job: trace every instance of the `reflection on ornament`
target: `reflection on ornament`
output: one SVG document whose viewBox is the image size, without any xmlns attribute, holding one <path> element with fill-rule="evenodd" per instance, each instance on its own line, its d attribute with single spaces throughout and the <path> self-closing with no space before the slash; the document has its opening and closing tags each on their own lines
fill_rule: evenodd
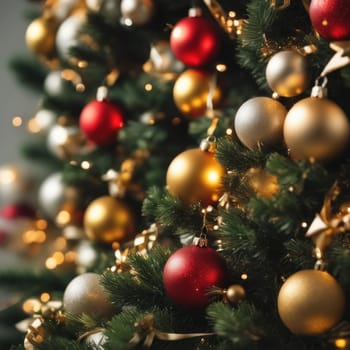
<svg viewBox="0 0 350 350">
<path fill-rule="evenodd" d="M 96 273 L 83 273 L 74 278 L 69 283 L 64 291 L 63 300 L 64 311 L 77 315 L 86 314 L 94 318 L 101 319 L 105 319 L 111 317 L 113 313 L 113 306 L 109 301 L 107 292 L 101 284 L 101 276 Z"/>
<path fill-rule="evenodd" d="M 25 38 L 27 47 L 40 57 L 51 60 L 55 56 L 56 52 L 56 46 L 55 41 L 57 28 L 57 24 L 56 20 L 52 17 L 48 16 L 43 16 L 34 20 L 28 27 L 25 34 Z"/>
<path fill-rule="evenodd" d="M 329 161 L 333 160 L 343 152 L 349 141 L 350 133 L 350 124 L 343 110 L 336 104 L 326 98 L 312 97 L 308 97 L 296 103 L 288 112 L 284 124 L 284 136 L 285 142 L 291 153 L 292 158 L 297 159 L 323 161 Z"/>
<path fill-rule="evenodd" d="M 234 124 L 236 134 L 240 141 L 247 147 L 251 149 L 255 149 L 261 147 L 281 146 L 283 139 L 283 125 L 287 110 L 281 103 L 274 99 L 267 97 L 255 97 L 250 99 L 241 105 L 236 114 Z"/>
<path fill-rule="evenodd" d="M 341 319 L 344 311 L 345 303 L 345 297 L 343 289 L 339 284 L 329 273 L 318 270 L 303 270 L 295 273 L 286 280 L 279 291 L 278 300 L 278 312 L 283 322 L 290 331 L 299 335 L 309 335 L 309 336 L 321 334 L 335 326 Z"/>
<path fill-rule="evenodd" d="M 121 22 L 126 25 L 129 26 L 133 25 L 137 26 L 141 26 L 146 24 L 150 21 L 154 14 L 155 9 L 154 4 L 152 0 L 121 0 L 120 6 L 121 16 L 122 14 Z"/>
<path fill-rule="evenodd" d="M 125 241 L 133 237 L 135 233 L 135 219 L 134 214 L 125 202 L 119 199 L 114 198 L 110 196 L 102 196 L 92 201 L 87 208 L 84 215 L 84 226 L 88 239 L 102 243 L 109 244 L 115 241 Z"/>
<path fill-rule="evenodd" d="M 221 180 L 225 172 L 224 168 L 221 165 L 215 158 L 214 153 L 203 151 L 199 148 L 187 150 L 181 153 L 173 159 L 168 168 L 166 177 L 167 189 L 173 196 L 178 198 L 186 204 L 192 204 L 199 203 L 203 206 L 211 204 L 217 200 L 220 196 Z"/>
<path fill-rule="evenodd" d="M 185 64 L 194 67 L 201 67 L 213 61 L 218 55 L 221 45 L 221 36 L 216 23 L 209 18 L 203 17 L 201 9 L 197 7 L 189 9 L 189 16 L 176 23 L 171 33 L 170 40 L 170 45 L 176 57 Z"/>
<path fill-rule="evenodd" d="M 309 76 L 306 58 L 297 52 L 289 50 L 285 50 L 277 53 L 271 57 L 266 67 L 266 76 L 267 82 L 271 89 L 280 96 L 287 97 L 297 96 L 305 91 L 309 82 Z"/>
<path fill-rule="evenodd" d="M 173 93 L 174 101 L 181 113 L 188 117 L 196 117 L 204 115 L 208 107 L 208 102 L 213 105 L 213 108 L 218 107 L 223 97 L 223 93 L 220 87 L 216 83 L 216 77 L 214 73 L 196 69 L 188 69 L 181 73 L 175 82 L 173 89 Z"/>
</svg>

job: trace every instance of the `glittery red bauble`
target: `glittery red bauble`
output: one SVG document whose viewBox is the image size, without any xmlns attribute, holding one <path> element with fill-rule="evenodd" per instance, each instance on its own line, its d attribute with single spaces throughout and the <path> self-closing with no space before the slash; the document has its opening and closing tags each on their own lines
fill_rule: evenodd
<svg viewBox="0 0 350 350">
<path fill-rule="evenodd" d="M 332 40 L 342 40 L 346 39 L 350 37 L 350 4 L 349 0 L 312 0 L 310 4 L 309 13 L 312 24 L 316 31 L 323 37 Z"/>
<path fill-rule="evenodd" d="M 205 247 L 200 247 L 191 245 L 181 248 L 172 254 L 166 263 L 163 272 L 163 282 L 167 295 L 177 304 L 183 307 L 197 309 L 206 307 L 210 302 L 210 296 L 207 294 L 211 287 L 223 287 L 226 273 L 226 266 L 224 261 L 213 248 Z"/>
<path fill-rule="evenodd" d="M 112 144 L 116 141 L 116 137 L 118 130 L 122 128 L 124 124 L 123 115 L 121 109 L 117 106 L 105 100 L 101 101 L 96 100 L 87 104 L 83 109 L 80 115 L 80 128 L 87 138 L 87 139 L 100 146 L 106 146 Z"/>
<path fill-rule="evenodd" d="M 193 15 L 185 18 L 176 23 L 171 33 L 170 40 L 170 46 L 175 56 L 181 61 L 187 65 L 195 67 L 199 67 L 207 64 L 217 57 L 221 45 L 220 40 L 220 34 L 216 25 L 211 19 L 203 17 L 200 15 Z"/>
</svg>

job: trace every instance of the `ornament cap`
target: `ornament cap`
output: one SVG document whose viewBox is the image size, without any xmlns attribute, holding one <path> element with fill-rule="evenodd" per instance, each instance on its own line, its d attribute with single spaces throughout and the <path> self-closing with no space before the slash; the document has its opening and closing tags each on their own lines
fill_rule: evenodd
<svg viewBox="0 0 350 350">
<path fill-rule="evenodd" d="M 201 141 L 200 145 L 200 149 L 205 152 L 207 152 L 214 153 L 216 150 L 216 138 L 213 136 L 209 136 Z"/>
<path fill-rule="evenodd" d="M 102 86 L 98 87 L 96 96 L 96 100 L 99 101 L 103 101 L 107 99 L 108 97 L 108 88 L 105 86 Z"/>
<path fill-rule="evenodd" d="M 199 7 L 193 7 L 189 9 L 188 14 L 189 17 L 197 17 L 202 16 L 202 9 Z"/>
<path fill-rule="evenodd" d="M 328 91 L 328 89 L 327 88 L 322 86 L 317 86 L 317 85 L 313 87 L 311 93 L 311 97 L 322 98 L 323 98 L 327 97 Z"/>
<path fill-rule="evenodd" d="M 193 240 L 193 245 L 197 246 L 198 247 L 203 248 L 208 247 L 208 241 L 205 237 L 204 238 L 202 234 L 200 237 L 195 237 Z"/>
</svg>

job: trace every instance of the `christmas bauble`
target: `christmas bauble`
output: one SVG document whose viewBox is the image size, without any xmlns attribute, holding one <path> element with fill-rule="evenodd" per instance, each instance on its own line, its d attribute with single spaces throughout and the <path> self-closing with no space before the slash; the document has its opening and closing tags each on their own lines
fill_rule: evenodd
<svg viewBox="0 0 350 350">
<path fill-rule="evenodd" d="M 96 273 L 84 273 L 79 275 L 69 282 L 64 292 L 63 299 L 63 306 L 65 311 L 75 315 L 86 314 L 93 318 L 109 318 L 113 313 L 113 307 L 108 298 L 107 292 L 100 283 L 101 276 Z"/>
<path fill-rule="evenodd" d="M 1 208 L 0 211 L 0 217 L 3 218 L 7 219 L 12 220 L 20 218 L 33 218 L 35 217 L 35 213 L 34 209 L 30 206 L 28 204 L 19 202 L 19 203 L 8 204 Z"/>
<path fill-rule="evenodd" d="M 333 102 L 325 98 L 309 97 L 298 102 L 291 108 L 287 114 L 284 125 L 284 136 L 285 142 L 291 153 L 292 158 L 297 159 L 324 161 L 332 160 L 339 155 L 344 150 L 348 143 L 350 134 L 350 124 L 345 114 L 339 106 Z"/>
<path fill-rule="evenodd" d="M 84 8 L 84 0 L 55 0 L 51 9 L 51 12 L 59 22 L 62 22 L 76 10 Z"/>
<path fill-rule="evenodd" d="M 108 196 L 102 196 L 92 201 L 87 208 L 84 215 L 84 227 L 88 238 L 94 241 L 109 244 L 115 241 L 124 241 L 133 237 L 135 233 L 135 218 L 133 213 L 129 207 L 121 200 Z"/>
<path fill-rule="evenodd" d="M 63 181 L 62 172 L 56 172 L 49 175 L 41 184 L 39 188 L 38 195 L 38 201 L 40 209 L 43 211 L 44 215 L 53 220 L 55 219 L 63 204 L 65 200 L 65 194 L 66 186 Z"/>
<path fill-rule="evenodd" d="M 81 44 L 81 40 L 80 36 L 82 35 L 82 31 L 83 27 L 86 22 L 86 18 L 84 12 L 80 12 L 68 17 L 61 23 L 57 31 L 56 40 L 56 46 L 58 55 L 61 59 L 68 60 L 71 56 L 70 50 L 75 47 L 79 46 Z"/>
<path fill-rule="evenodd" d="M 206 112 L 209 93 L 211 90 L 211 86 L 213 82 L 214 76 L 212 73 L 203 70 L 193 69 L 187 69 L 179 75 L 175 82 L 173 89 L 173 93 L 174 101 L 179 110 L 186 116 L 191 117 L 197 117 L 202 115 Z M 212 100 L 214 108 L 218 106 L 222 99 L 222 92 L 220 86 L 216 85 L 212 95 Z"/>
<path fill-rule="evenodd" d="M 271 57 L 266 67 L 266 77 L 269 87 L 280 96 L 286 97 L 290 97 L 298 95 L 304 92 L 308 86 L 309 80 L 309 76 L 307 62 L 306 58 L 297 52 L 289 50 L 285 50 L 277 53 Z"/>
<path fill-rule="evenodd" d="M 81 129 L 88 139 L 98 145 L 103 146 L 111 145 L 116 141 L 118 130 L 122 128 L 124 124 L 124 120 L 122 110 L 117 106 L 108 101 L 101 101 L 95 100 L 88 103 L 81 112 L 79 123 Z"/>
<path fill-rule="evenodd" d="M 244 300 L 245 298 L 246 293 L 244 289 L 241 285 L 236 284 L 228 287 L 225 291 L 224 298 L 230 303 L 235 304 Z"/>
<path fill-rule="evenodd" d="M 278 299 L 278 312 L 283 322 L 292 333 L 303 335 L 315 335 L 320 334 L 328 330 L 334 326 L 341 320 L 345 306 L 345 298 L 343 290 L 339 284 L 329 273 L 318 270 L 303 270 L 294 274 L 287 279 L 282 286 L 279 292 Z"/>
<path fill-rule="evenodd" d="M 93 12 L 96 12 L 103 16 L 104 19 L 111 23 L 115 22 L 119 19 L 121 14 L 120 10 L 120 6 L 121 0 L 86 0 L 86 5 L 89 10 Z"/>
<path fill-rule="evenodd" d="M 224 174 L 224 169 L 221 165 L 215 158 L 214 153 L 203 151 L 198 148 L 187 150 L 181 153 L 173 159 L 168 168 L 166 176 L 166 182 L 168 191 L 174 196 L 177 197 L 186 204 L 191 204 L 200 203 L 204 206 L 211 204 L 219 198 L 221 186 L 221 179 Z"/>
<path fill-rule="evenodd" d="M 235 117 L 234 126 L 236 134 L 240 141 L 247 147 L 251 149 L 263 146 L 262 147 L 276 146 L 282 144 L 283 138 L 283 125 L 287 110 L 281 103 L 274 99 L 267 97 L 254 97 L 242 104 L 238 110 Z"/>
<path fill-rule="evenodd" d="M 350 4 L 348 0 L 312 0 L 310 4 L 309 11 L 310 18 L 313 26 L 318 33 L 325 38 L 332 40 L 344 40 L 350 37 L 350 24 L 349 20 L 350 12 Z"/>
<path fill-rule="evenodd" d="M 153 0 L 121 0 L 120 7 L 122 18 L 122 23 L 129 25 L 134 25 L 139 26 L 147 24 L 153 16 L 155 9 L 154 5 Z"/>
<path fill-rule="evenodd" d="M 34 124 L 34 128 L 40 132 L 46 132 L 50 130 L 52 126 L 54 126 L 58 116 L 55 112 L 49 109 L 41 109 L 39 110 L 38 110 L 33 118 Z"/>
<path fill-rule="evenodd" d="M 47 16 L 43 16 L 38 18 L 31 22 L 26 31 L 25 36 L 26 46 L 36 54 L 43 57 L 48 59 L 52 59 L 55 55 L 56 51 L 56 46 L 55 42 L 56 38 L 57 24 L 56 20 L 52 17 Z"/>
<path fill-rule="evenodd" d="M 72 85 L 72 81 L 63 78 L 63 76 L 62 71 L 58 70 L 51 70 L 47 75 L 44 81 L 44 89 L 47 94 L 52 97 L 57 97 L 61 98 L 67 96 L 71 93 L 75 93 L 75 89 L 73 83 Z"/>
<path fill-rule="evenodd" d="M 66 126 L 57 124 L 52 127 L 48 133 L 47 138 L 47 145 L 52 154 L 61 159 L 67 160 L 79 154 L 82 154 L 85 148 L 84 143 L 85 138 L 84 138 L 79 127 L 74 125 Z"/>
<path fill-rule="evenodd" d="M 208 18 L 203 17 L 200 8 L 192 8 L 189 13 L 188 17 L 184 18 L 175 24 L 170 36 L 170 45 L 176 57 L 187 65 L 195 67 L 203 66 L 209 63 L 217 57 L 221 46 L 220 33 L 215 22 Z"/>
<path fill-rule="evenodd" d="M 183 307 L 196 309 L 206 307 L 210 302 L 210 297 L 208 293 L 212 287 L 222 287 L 225 281 L 226 269 L 225 262 L 215 250 L 209 247 L 200 247 L 195 245 L 191 245 L 179 249 L 170 256 L 165 265 L 163 272 L 163 282 L 167 295 L 177 304 Z"/>
</svg>

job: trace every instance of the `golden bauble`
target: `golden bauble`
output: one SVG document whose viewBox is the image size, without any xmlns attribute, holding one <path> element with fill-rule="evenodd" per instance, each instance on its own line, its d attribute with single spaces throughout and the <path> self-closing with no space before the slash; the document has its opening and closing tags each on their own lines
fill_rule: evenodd
<svg viewBox="0 0 350 350">
<path fill-rule="evenodd" d="M 257 195 L 266 198 L 271 198 L 279 189 L 279 188 L 276 176 L 273 175 L 261 168 L 250 168 L 246 174 L 248 183 L 252 189 L 256 192 Z"/>
<path fill-rule="evenodd" d="M 238 110 L 235 117 L 234 126 L 236 134 L 240 141 L 247 147 L 251 149 L 262 147 L 276 146 L 281 144 L 283 140 L 283 125 L 287 110 L 281 103 L 274 99 L 267 97 L 254 97 L 242 104 Z"/>
<path fill-rule="evenodd" d="M 297 96 L 304 92 L 308 86 L 309 82 L 309 77 L 307 59 L 296 51 L 286 50 L 277 53 L 271 57 L 266 67 L 266 76 L 267 82 L 271 89 L 280 96 L 287 97 Z"/>
<path fill-rule="evenodd" d="M 246 295 L 245 290 L 241 285 L 236 284 L 234 285 L 229 286 L 225 292 L 225 297 L 229 303 L 235 304 L 244 300 Z"/>
<path fill-rule="evenodd" d="M 301 335 L 318 335 L 330 329 L 334 326 L 341 320 L 345 306 L 345 296 L 342 288 L 339 284 L 329 273 L 318 270 L 302 270 L 289 277 L 282 286 L 279 292 L 278 299 L 278 311 L 281 318 L 286 327 L 293 333 Z"/>
<path fill-rule="evenodd" d="M 224 169 L 215 158 L 214 153 L 203 151 L 199 148 L 195 148 L 184 151 L 174 158 L 170 164 L 167 171 L 166 180 L 168 190 L 173 196 L 177 197 L 186 204 L 192 204 L 200 202 L 204 206 L 212 203 L 218 199 L 221 187 L 221 179 L 224 174 Z"/>
<path fill-rule="evenodd" d="M 180 74 L 175 83 L 173 89 L 173 93 L 174 101 L 179 110 L 187 117 L 196 117 L 201 116 L 206 113 L 209 92 L 214 80 L 214 74 L 203 70 L 193 69 L 188 69 Z M 222 92 L 219 86 L 217 84 L 214 89 L 212 100 L 214 107 L 220 103 L 222 99 Z"/>
<path fill-rule="evenodd" d="M 133 237 L 135 233 L 135 220 L 134 215 L 130 208 L 122 200 L 109 196 L 102 196 L 92 201 L 87 208 L 84 215 L 84 227 L 87 237 L 92 240 L 102 243 L 109 244 L 115 241 L 124 241 Z"/>
<path fill-rule="evenodd" d="M 27 47 L 36 54 L 43 57 L 47 59 L 51 59 L 55 56 L 56 50 L 56 40 L 57 24 L 56 20 L 52 17 L 47 16 L 43 16 L 38 18 L 31 22 L 26 31 L 25 35 L 25 39 Z"/>
<path fill-rule="evenodd" d="M 335 103 L 325 98 L 311 97 L 300 100 L 294 105 L 287 114 L 284 125 L 284 136 L 285 142 L 291 153 L 291 157 L 295 159 L 325 161 L 332 160 L 343 152 L 348 144 L 350 133 L 350 124 L 343 110 Z"/>
</svg>

